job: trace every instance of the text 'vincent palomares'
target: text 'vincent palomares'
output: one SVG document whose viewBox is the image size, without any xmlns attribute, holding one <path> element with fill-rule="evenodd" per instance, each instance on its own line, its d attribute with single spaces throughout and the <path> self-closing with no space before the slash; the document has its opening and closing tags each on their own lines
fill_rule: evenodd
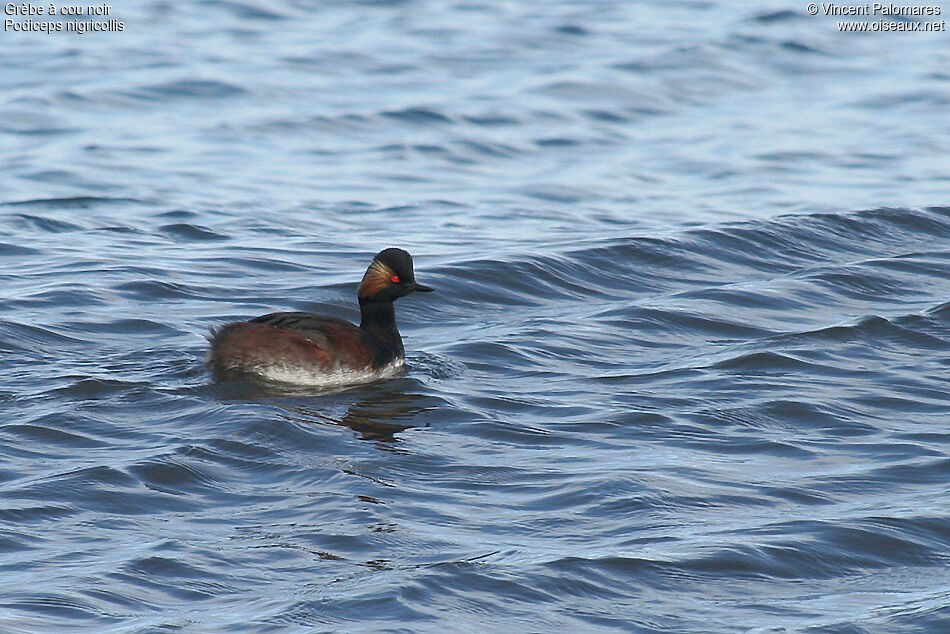
<svg viewBox="0 0 950 634">
<path fill-rule="evenodd" d="M 832 3 L 821 3 L 821 8 L 824 15 L 833 16 L 936 16 L 941 15 L 941 7 L 937 5 L 900 5 L 888 3 L 868 3 L 857 5 L 848 5 Z"/>
</svg>

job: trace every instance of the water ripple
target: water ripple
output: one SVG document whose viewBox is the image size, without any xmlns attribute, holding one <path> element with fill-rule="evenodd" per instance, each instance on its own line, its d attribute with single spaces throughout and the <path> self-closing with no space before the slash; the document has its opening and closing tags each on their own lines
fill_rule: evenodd
<svg viewBox="0 0 950 634">
<path fill-rule="evenodd" d="M 113 12 L 135 37 L 6 35 L 2 58 L 0 256 L 5 266 L 0 342 L 5 380 L 0 390 L 0 540 L 1 630 L 354 631 L 946 631 L 950 622 L 948 505 L 943 501 L 950 467 L 950 208 L 946 207 L 946 60 L 931 34 L 843 38 L 830 20 L 797 9 L 673 1 L 660 8 L 630 2 L 462 3 L 212 0 L 169 8 L 168 3 L 127 3 Z M 390 245 L 413 252 L 419 279 L 437 292 L 400 299 L 396 313 L 409 357 L 406 376 L 335 392 L 211 381 L 204 366 L 208 328 L 272 311 L 307 310 L 358 321 L 357 284 L 372 254 Z"/>
</svg>

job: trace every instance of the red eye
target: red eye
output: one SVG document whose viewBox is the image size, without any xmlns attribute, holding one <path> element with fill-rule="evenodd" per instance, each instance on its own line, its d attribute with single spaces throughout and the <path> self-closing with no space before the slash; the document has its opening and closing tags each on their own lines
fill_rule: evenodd
<svg viewBox="0 0 950 634">
<path fill-rule="evenodd" d="M 399 283 L 400 281 L 400 280 L 399 276 L 395 275 L 394 275 L 391 277 L 391 281 L 394 283 Z"/>
</svg>

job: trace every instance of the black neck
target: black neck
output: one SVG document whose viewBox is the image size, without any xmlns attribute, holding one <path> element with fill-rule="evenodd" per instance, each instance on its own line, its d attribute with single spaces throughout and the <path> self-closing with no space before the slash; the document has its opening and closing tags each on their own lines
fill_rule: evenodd
<svg viewBox="0 0 950 634">
<path fill-rule="evenodd" d="M 360 328 L 376 337 L 387 350 L 387 356 L 402 356 L 404 352 L 401 338 L 396 325 L 394 306 L 392 302 L 370 302 L 360 304 L 361 316 Z"/>
</svg>

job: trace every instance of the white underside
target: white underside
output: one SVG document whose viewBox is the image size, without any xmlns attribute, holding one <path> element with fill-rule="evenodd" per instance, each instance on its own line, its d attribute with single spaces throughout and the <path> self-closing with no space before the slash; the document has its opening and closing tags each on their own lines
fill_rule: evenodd
<svg viewBox="0 0 950 634">
<path fill-rule="evenodd" d="M 352 385 L 371 382 L 384 379 L 396 378 L 401 375 L 405 365 L 405 359 L 399 359 L 376 370 L 367 369 L 363 370 L 343 369 L 338 369 L 329 373 L 305 367 L 284 365 L 271 365 L 255 368 L 254 372 L 267 380 L 291 384 L 302 385 L 325 388 Z"/>
</svg>

